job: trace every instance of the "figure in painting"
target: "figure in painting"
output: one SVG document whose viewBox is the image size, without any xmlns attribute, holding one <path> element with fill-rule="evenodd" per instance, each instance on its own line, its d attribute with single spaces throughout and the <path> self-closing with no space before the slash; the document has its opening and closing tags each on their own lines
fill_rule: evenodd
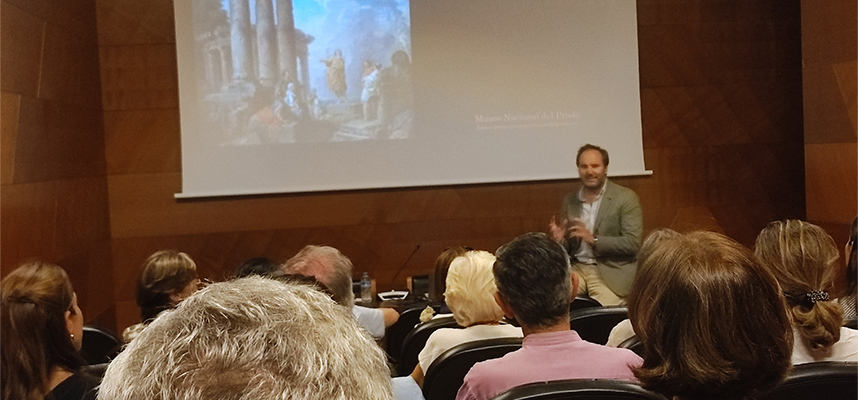
<svg viewBox="0 0 858 400">
<path fill-rule="evenodd" d="M 342 50 L 336 50 L 332 58 L 320 61 L 328 67 L 326 76 L 327 78 L 328 88 L 336 95 L 340 102 L 344 102 L 346 94 L 345 62 L 342 56 Z"/>
<path fill-rule="evenodd" d="M 361 94 L 361 101 L 363 104 L 364 119 L 368 121 L 376 119 L 378 99 L 379 101 L 378 81 L 379 67 L 370 60 L 364 60 L 362 82 L 363 86 Z"/>
</svg>

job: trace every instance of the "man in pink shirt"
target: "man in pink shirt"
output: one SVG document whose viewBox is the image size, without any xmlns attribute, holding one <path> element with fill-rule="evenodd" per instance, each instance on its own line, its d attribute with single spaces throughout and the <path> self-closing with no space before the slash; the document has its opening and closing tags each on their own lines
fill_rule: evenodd
<svg viewBox="0 0 858 400">
<path fill-rule="evenodd" d="M 554 380 L 588 378 L 635 380 L 631 368 L 641 365 L 642 359 L 629 350 L 612 348 L 584 341 L 570 327 L 568 316 L 569 304 L 577 293 L 578 277 L 570 273 L 570 258 L 560 245 L 543 233 L 528 233 L 499 248 L 493 270 L 498 290 L 494 297 L 507 317 L 513 317 L 520 323 L 524 337 L 522 348 L 501 358 L 477 363 L 466 376 L 457 396 L 457 400 L 489 399 L 513 387 L 534 382 Z"/>
</svg>

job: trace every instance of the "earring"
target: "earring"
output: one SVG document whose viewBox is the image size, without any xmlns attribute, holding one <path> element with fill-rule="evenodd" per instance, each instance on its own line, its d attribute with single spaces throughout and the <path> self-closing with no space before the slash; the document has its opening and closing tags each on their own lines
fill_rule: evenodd
<svg viewBox="0 0 858 400">
<path fill-rule="evenodd" d="M 75 339 L 73 338 L 75 337 L 73 333 L 71 333 L 69 334 L 71 339 Z"/>
</svg>

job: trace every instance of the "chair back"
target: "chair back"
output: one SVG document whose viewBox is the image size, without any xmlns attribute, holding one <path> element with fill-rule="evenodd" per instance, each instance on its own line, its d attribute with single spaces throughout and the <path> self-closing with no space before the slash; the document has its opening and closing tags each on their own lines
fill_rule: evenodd
<svg viewBox="0 0 858 400">
<path fill-rule="evenodd" d="M 86 362 L 91 365 L 95 364 L 106 363 L 113 359 L 120 352 L 122 343 L 116 334 L 107 329 L 89 325 L 85 325 L 83 329 L 82 345 L 80 353 Z"/>
<path fill-rule="evenodd" d="M 638 385 L 627 381 L 600 379 L 575 379 L 555 381 L 538 382 L 515 387 L 497 396 L 493 400 L 605 400 L 609 399 L 626 400 L 667 400 L 664 396 L 644 389 Z"/>
<path fill-rule="evenodd" d="M 402 342 L 402 346 L 397 366 L 397 375 L 402 376 L 410 374 L 414 369 L 418 363 L 418 356 L 420 352 L 424 348 L 429 336 L 435 331 L 441 328 L 461 328 L 452 316 L 443 316 L 419 324 L 412 329 L 405 337 Z"/>
<path fill-rule="evenodd" d="M 757 398 L 761 400 L 796 400 L 800 399 L 855 400 L 858 396 L 858 363 L 852 362 L 817 362 L 795 365 L 785 381 L 766 394 Z"/>
<path fill-rule="evenodd" d="M 109 365 L 109 363 L 104 363 L 92 364 L 81 367 L 81 371 L 93 377 L 98 379 L 100 381 L 102 380 Z"/>
<path fill-rule="evenodd" d="M 570 313 L 577 310 L 586 308 L 601 307 L 603 306 L 596 300 L 589 297 L 582 296 L 578 296 L 570 303 L 570 307 L 569 309 Z"/>
<path fill-rule="evenodd" d="M 625 340 L 617 346 L 620 348 L 624 348 L 632 350 L 636 354 L 642 358 L 644 354 L 644 348 L 642 343 L 636 335 Z"/>
<path fill-rule="evenodd" d="M 580 309 L 570 312 L 570 328 L 576 331 L 582 339 L 594 343 L 605 345 L 612 329 L 619 323 L 627 318 L 628 311 L 626 307 L 597 307 Z"/>
<path fill-rule="evenodd" d="M 436 312 L 440 307 L 440 303 L 430 303 L 423 302 L 410 306 L 405 310 L 401 312 L 399 318 L 396 323 L 387 328 L 385 335 L 385 344 L 388 356 L 395 362 L 399 361 L 401 351 L 404 339 L 420 322 L 420 315 L 427 306 L 431 306 Z"/>
<path fill-rule="evenodd" d="M 496 338 L 463 343 L 453 347 L 444 352 L 433 361 L 426 372 L 423 387 L 424 398 L 428 400 L 454 400 L 458 391 L 462 384 L 465 376 L 475 363 L 501 357 L 510 352 L 520 349 L 522 345 L 522 338 Z"/>
</svg>

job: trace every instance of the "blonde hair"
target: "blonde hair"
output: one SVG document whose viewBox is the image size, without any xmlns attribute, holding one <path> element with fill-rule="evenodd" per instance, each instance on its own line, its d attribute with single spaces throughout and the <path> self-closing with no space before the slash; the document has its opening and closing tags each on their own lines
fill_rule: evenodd
<svg viewBox="0 0 858 400">
<path fill-rule="evenodd" d="M 826 300 L 810 301 L 807 295 L 815 292 L 824 297 L 820 292 L 832 293 L 838 269 L 839 252 L 833 238 L 818 226 L 799 220 L 772 221 L 757 237 L 755 252 L 760 261 L 771 271 L 778 281 L 789 304 L 793 325 L 803 340 L 813 349 L 826 348 L 839 341 L 842 321 L 842 310 L 838 303 Z"/>
<path fill-rule="evenodd" d="M 451 264 L 447 275 L 445 296 L 447 304 L 451 310 L 457 323 L 465 327 L 480 323 L 491 323 L 499 321 L 503 316 L 503 312 L 494 300 L 494 293 L 498 290 L 491 270 L 496 257 L 485 251 L 468 251 L 467 253 L 454 259 Z"/>
</svg>

